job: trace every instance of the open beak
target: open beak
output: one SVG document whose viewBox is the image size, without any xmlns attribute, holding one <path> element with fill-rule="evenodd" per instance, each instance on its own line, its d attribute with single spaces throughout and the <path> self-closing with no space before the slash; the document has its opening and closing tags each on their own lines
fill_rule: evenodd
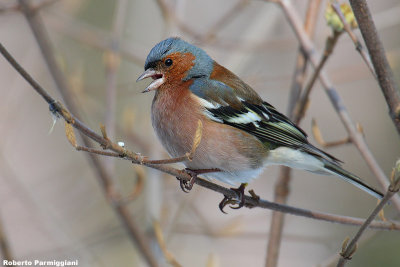
<svg viewBox="0 0 400 267">
<path fill-rule="evenodd" d="M 165 81 L 165 80 L 162 73 L 155 70 L 151 68 L 148 69 L 140 75 L 136 81 L 137 82 L 150 77 L 154 79 L 153 80 L 150 84 L 142 93 L 143 93 L 158 89 Z"/>
</svg>

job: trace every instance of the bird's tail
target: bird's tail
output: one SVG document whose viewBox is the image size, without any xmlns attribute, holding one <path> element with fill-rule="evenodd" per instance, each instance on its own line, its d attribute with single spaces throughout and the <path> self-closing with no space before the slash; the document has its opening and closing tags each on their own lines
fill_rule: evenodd
<svg viewBox="0 0 400 267">
<path fill-rule="evenodd" d="M 379 191 L 370 186 L 360 179 L 360 178 L 353 174 L 345 170 L 338 165 L 335 164 L 324 160 L 324 169 L 325 171 L 334 175 L 338 176 L 344 180 L 354 185 L 378 199 L 382 199 L 383 198 L 383 194 Z"/>
</svg>

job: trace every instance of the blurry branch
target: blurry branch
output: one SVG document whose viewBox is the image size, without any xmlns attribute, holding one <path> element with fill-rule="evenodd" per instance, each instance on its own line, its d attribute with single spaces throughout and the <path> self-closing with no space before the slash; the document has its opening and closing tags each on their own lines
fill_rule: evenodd
<svg viewBox="0 0 400 267">
<path fill-rule="evenodd" d="M 238 14 L 246 7 L 250 0 L 240 0 L 229 10 L 225 14 L 221 16 L 217 22 L 213 25 L 209 27 L 209 31 L 203 34 L 197 33 L 178 18 L 173 8 L 168 4 L 166 0 L 157 0 L 157 3 L 161 11 L 163 17 L 166 23 L 172 23 L 179 28 L 180 31 L 189 35 L 193 38 L 200 43 L 207 43 L 211 42 L 215 43 L 216 39 L 217 32 L 230 23 L 235 17 Z"/>
<path fill-rule="evenodd" d="M 302 118 L 304 118 L 307 109 L 309 105 L 309 97 L 312 89 L 316 81 L 319 76 L 320 72 L 331 55 L 339 37 L 342 33 L 337 31 L 333 31 L 333 34 L 327 38 L 323 55 L 315 69 L 312 76 L 310 80 L 307 84 L 305 88 L 303 93 L 297 103 L 294 110 L 294 122 L 299 123 Z"/>
<path fill-rule="evenodd" d="M 11 253 L 9 245 L 6 234 L 5 233 L 2 221 L 0 217 L 0 255 L 4 256 L 1 258 L 9 261 L 14 259 L 12 253 Z"/>
<path fill-rule="evenodd" d="M 78 114 L 78 109 L 76 103 L 70 93 L 67 82 L 55 59 L 53 50 L 42 22 L 37 12 L 34 12 L 31 7 L 28 0 L 20 0 L 18 1 L 22 11 L 26 18 L 41 51 L 51 75 L 54 80 L 61 95 L 67 106 L 74 114 Z M 138 247 L 147 262 L 151 266 L 158 266 L 149 246 L 146 238 L 140 231 L 138 227 L 131 217 L 126 206 L 122 205 L 116 206 L 112 205 L 128 233 L 131 239 Z M 110 205 L 114 203 L 113 196 L 116 194 L 112 180 L 106 168 L 102 165 L 97 157 L 93 154 L 89 152 L 88 157 L 93 165 L 94 169 L 97 173 L 97 177 L 105 193 L 109 198 Z M 79 132 L 83 141 L 85 147 L 90 147 L 91 145 L 90 139 L 84 136 L 85 132 Z M 42 95 L 49 104 L 55 101 L 43 90 Z M 36 88 L 41 87 L 36 83 Z"/>
<path fill-rule="evenodd" d="M 197 39 L 199 39 L 199 35 L 194 31 L 190 28 L 178 18 L 172 7 L 170 7 L 166 0 L 156 0 L 157 3 L 161 11 L 162 15 L 164 19 L 167 24 L 173 23 L 183 32 L 188 34 Z"/>
<path fill-rule="evenodd" d="M 132 163 L 146 166 L 163 172 L 187 181 L 193 179 L 187 172 L 165 165 L 155 165 L 143 162 L 143 157 L 139 154 L 128 150 L 109 140 L 98 134 L 89 128 L 67 110 L 64 106 L 49 95 L 46 90 L 37 83 L 15 60 L 8 52 L 0 42 L 0 52 L 14 68 L 50 106 L 50 110 L 55 113 L 64 118 L 64 120 L 80 132 L 84 134 L 100 145 L 119 154 L 120 158 L 131 161 Z M 363 219 L 320 212 L 311 211 L 304 209 L 289 206 L 267 201 L 252 196 L 244 195 L 245 206 L 249 208 L 257 207 L 274 210 L 294 215 L 320 220 L 350 225 L 362 225 Z M 234 198 L 237 197 L 236 191 L 227 188 L 198 177 L 194 182 L 201 186 L 222 194 L 228 197 Z M 128 230 L 133 223 L 126 206 L 122 205 L 118 202 L 118 197 L 113 197 L 112 202 L 117 210 L 117 214 L 123 218 L 122 222 L 126 224 Z M 389 222 L 373 221 L 370 225 L 371 228 L 386 230 L 400 230 L 400 222 Z M 127 232 L 133 235 L 133 231 Z"/>
<path fill-rule="evenodd" d="M 134 165 L 136 174 L 136 181 L 135 185 L 132 190 L 130 194 L 121 201 L 129 202 L 134 200 L 140 195 L 143 190 L 146 178 L 146 175 L 144 170 L 142 166 Z"/>
<path fill-rule="evenodd" d="M 3 4 L 0 8 L 0 14 L 10 12 L 18 12 L 19 10 L 19 6 L 16 4 L 12 4 L 14 5 L 8 5 L 10 6 L 4 5 Z"/>
<path fill-rule="evenodd" d="M 307 57 L 302 49 L 301 44 L 298 49 L 298 53 L 295 68 L 293 75 L 291 89 L 289 97 L 289 104 L 287 114 L 292 120 L 294 117 L 293 112 L 296 104 L 300 96 L 301 90 L 303 86 L 305 81 L 308 62 Z M 309 0 L 306 16 L 304 24 L 304 29 L 307 34 L 309 34 L 310 38 L 314 37 L 316 23 L 318 16 L 321 3 L 321 0 Z"/>
<path fill-rule="evenodd" d="M 250 1 L 251 0 L 239 0 L 230 10 L 220 17 L 220 18 L 212 27 L 211 26 L 209 31 L 204 34 L 201 38 L 201 42 L 206 43 L 207 43 L 215 39 L 216 37 L 217 32 L 230 23 L 236 16 L 238 14 L 245 8 Z"/>
<path fill-rule="evenodd" d="M 369 57 L 365 51 L 364 48 L 359 40 L 352 30 L 350 24 L 346 21 L 345 17 L 340 8 L 340 5 L 336 2 L 337 3 L 332 3 L 331 5 L 333 9 L 336 13 L 340 19 L 340 20 L 343 25 L 344 29 L 348 34 L 353 42 L 355 46 L 357 51 L 358 51 L 371 72 L 375 79 L 377 79 L 376 75 Z"/>
<path fill-rule="evenodd" d="M 35 12 L 47 7 L 60 0 L 42 0 L 39 4 L 33 5 L 32 6 L 32 11 Z M 6 6 L 1 6 L 0 9 L 0 15 L 1 13 L 10 12 L 17 12 L 21 11 L 21 8 L 19 4 L 12 4 L 14 5 Z"/>
<path fill-rule="evenodd" d="M 36 12 L 42 9 L 52 5 L 57 2 L 61 0 L 42 0 L 39 4 L 32 6 L 33 13 L 34 12 Z"/>
<path fill-rule="evenodd" d="M 159 245 L 164 256 L 168 263 L 174 267 L 180 267 L 183 266 L 179 264 L 175 258 L 168 250 L 165 243 L 161 227 L 158 221 L 154 221 L 153 223 L 153 227 L 157 241 Z"/>
<path fill-rule="evenodd" d="M 105 96 L 105 127 L 107 127 L 108 133 L 112 140 L 115 138 L 116 128 L 116 119 L 115 121 L 117 104 L 117 75 L 120 64 L 120 56 L 119 52 L 120 48 L 120 42 L 123 32 L 123 27 L 126 15 L 127 5 L 128 4 L 127 0 L 117 0 L 114 14 L 112 36 L 109 49 L 105 51 L 103 58 L 105 66 L 106 91 Z M 110 177 L 113 178 L 115 174 L 115 161 L 111 158 L 106 158 L 105 167 Z"/>
<path fill-rule="evenodd" d="M 266 267 L 272 267 L 277 266 L 283 228 L 284 218 L 284 214 L 279 212 L 273 212 L 270 226 L 266 260 Z M 289 99 L 288 116 L 292 119 L 295 117 L 294 110 L 296 103 L 297 103 L 305 80 L 308 61 L 300 45 L 298 52 L 295 69 L 292 80 L 292 84 Z M 291 171 L 289 167 L 282 166 L 280 169 L 280 173 L 274 189 L 274 201 L 278 203 L 286 204 L 289 193 L 289 185 L 291 178 Z M 304 25 L 305 30 L 309 36 L 313 36 L 315 32 L 315 28 L 321 2 L 320 0 L 309 0 Z"/>
<path fill-rule="evenodd" d="M 345 240 L 342 247 L 342 252 L 340 253 L 341 257 L 337 265 L 339 267 L 343 267 L 347 260 L 351 260 L 352 255 L 356 252 L 357 246 L 357 242 L 373 220 L 388 202 L 392 196 L 398 192 L 400 188 L 400 159 L 396 163 L 395 167 L 392 172 L 391 177 L 391 183 L 388 188 L 387 192 L 383 198 L 367 219 L 361 226 L 356 234 L 352 240 L 348 244 L 348 239 Z"/>
<path fill-rule="evenodd" d="M 383 93 L 389 108 L 389 113 L 398 132 L 400 135 L 400 94 L 399 89 L 396 83 L 391 69 L 385 54 L 385 51 L 379 37 L 373 20 L 366 1 L 364 0 L 349 0 L 355 16 L 372 61 L 373 66 L 378 79 L 379 84 Z"/>
<path fill-rule="evenodd" d="M 104 32 L 85 23 L 80 21 L 74 20 L 65 16 L 61 14 L 58 14 L 53 16 L 51 15 L 46 17 L 46 20 L 52 22 L 48 25 L 53 28 L 57 31 L 77 41 L 103 51 L 108 51 L 111 46 L 112 38 L 108 32 Z M 137 65 L 141 65 L 145 59 L 143 55 L 138 55 L 134 53 L 135 50 L 129 45 L 123 44 L 123 42 L 119 44 L 119 53 L 122 59 L 127 60 Z"/>
<path fill-rule="evenodd" d="M 319 74 L 319 79 L 329 98 L 346 129 L 353 143 L 357 148 L 371 170 L 380 183 L 382 188 L 386 188 L 389 184 L 387 177 L 372 154 L 362 134 L 357 129 L 355 124 L 349 114 L 343 101 L 337 91 L 332 84 L 324 70 L 321 70 Z M 300 17 L 295 9 L 289 0 L 279 0 L 278 3 L 282 9 L 304 50 L 314 68 L 316 68 L 318 64 L 318 58 L 315 47 L 302 26 Z M 392 200 L 392 201 L 398 211 L 400 211 L 400 198 L 396 195 Z"/>
</svg>

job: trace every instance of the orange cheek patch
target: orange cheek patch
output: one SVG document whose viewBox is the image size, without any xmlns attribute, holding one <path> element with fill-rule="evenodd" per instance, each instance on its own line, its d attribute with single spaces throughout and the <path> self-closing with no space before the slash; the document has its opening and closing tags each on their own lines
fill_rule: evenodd
<svg viewBox="0 0 400 267">
<path fill-rule="evenodd" d="M 186 76 L 186 72 L 190 70 L 194 65 L 195 56 L 193 54 L 189 53 L 185 53 L 183 54 L 179 52 L 176 52 L 171 54 L 164 58 L 165 61 L 168 58 L 172 59 L 173 63 L 171 67 L 166 71 L 166 78 L 171 81 L 180 81 Z"/>
</svg>

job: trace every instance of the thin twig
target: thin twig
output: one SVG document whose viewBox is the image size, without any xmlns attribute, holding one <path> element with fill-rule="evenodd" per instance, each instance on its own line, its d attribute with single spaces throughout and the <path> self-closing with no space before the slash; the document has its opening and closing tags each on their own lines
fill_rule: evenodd
<svg viewBox="0 0 400 267">
<path fill-rule="evenodd" d="M 374 219 L 383 208 L 388 202 L 392 196 L 398 192 L 400 187 L 400 159 L 396 164 L 396 165 L 392 173 L 392 181 L 384 197 L 371 213 L 369 217 L 365 221 L 349 244 L 347 246 L 347 241 L 343 246 L 342 252 L 340 253 L 341 257 L 337 265 L 339 267 L 343 267 L 348 259 L 349 261 L 355 252 L 357 247 L 357 243 L 365 231 Z"/>
<path fill-rule="evenodd" d="M 120 158 L 121 157 L 120 154 L 113 152 L 106 151 L 102 150 L 80 146 L 77 146 L 76 149 L 78 151 L 83 151 L 98 155 Z"/>
<path fill-rule="evenodd" d="M 378 79 L 379 84 L 383 93 L 389 108 L 389 113 L 399 134 L 400 132 L 400 93 L 398 85 L 396 84 L 394 76 L 387 59 L 383 45 L 379 37 L 367 3 L 365 0 L 350 0 L 351 5 L 365 43 L 372 61 L 373 66 Z"/>
<path fill-rule="evenodd" d="M 386 188 L 389 184 L 388 179 L 371 152 L 363 136 L 357 129 L 340 96 L 332 84 L 324 70 L 321 70 L 319 78 L 321 83 L 340 118 L 354 144 L 381 185 L 382 188 Z M 278 2 L 294 31 L 297 37 L 314 68 L 318 65 L 318 58 L 315 47 L 314 45 L 301 25 L 301 20 L 296 10 L 289 0 L 279 0 Z M 400 211 L 400 199 L 397 195 L 393 197 L 392 202 L 396 208 L 396 209 Z"/>
<path fill-rule="evenodd" d="M 370 71 L 374 77 L 376 79 L 377 79 L 376 75 L 369 57 L 365 51 L 364 48 L 359 40 L 352 30 L 349 24 L 346 20 L 343 13 L 342 12 L 340 6 L 336 1 L 335 3 L 331 3 L 331 5 L 333 9 L 336 13 L 340 19 L 343 25 L 344 29 L 348 34 L 353 42 L 356 48 L 356 49 L 360 54 L 367 66 Z"/>
</svg>

